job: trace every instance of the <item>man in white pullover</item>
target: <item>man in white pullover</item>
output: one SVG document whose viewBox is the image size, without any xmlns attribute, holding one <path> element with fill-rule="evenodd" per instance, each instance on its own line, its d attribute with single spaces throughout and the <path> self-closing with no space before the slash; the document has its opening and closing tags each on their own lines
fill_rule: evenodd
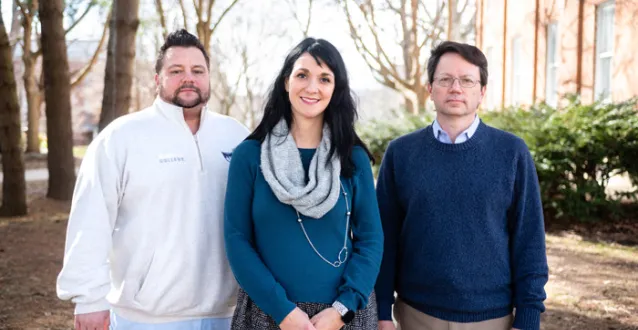
<svg viewBox="0 0 638 330">
<path fill-rule="evenodd" d="M 225 256 L 223 237 L 223 209 L 228 167 L 232 151 L 248 134 L 247 129 L 232 118 L 212 113 L 205 106 L 210 96 L 208 55 L 198 39 L 183 29 L 168 36 L 158 55 L 155 79 L 159 95 L 149 108 L 118 118 L 103 130 L 89 147 L 82 164 L 75 189 L 68 226 L 63 268 L 57 282 L 58 297 L 75 302 L 75 329 L 102 330 L 108 325 L 114 330 L 141 329 L 216 329 L 228 329 L 235 304 L 237 286 Z"/>
</svg>

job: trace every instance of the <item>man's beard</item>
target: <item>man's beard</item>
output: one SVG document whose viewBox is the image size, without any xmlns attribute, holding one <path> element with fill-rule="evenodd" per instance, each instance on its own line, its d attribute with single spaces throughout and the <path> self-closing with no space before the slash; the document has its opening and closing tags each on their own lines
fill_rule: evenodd
<svg viewBox="0 0 638 330">
<path fill-rule="evenodd" d="M 168 97 L 168 95 L 165 95 L 163 88 L 160 88 L 160 96 L 168 100 L 169 98 L 171 103 L 177 106 L 184 108 L 192 108 L 197 106 L 201 104 L 205 104 L 208 100 L 210 96 L 210 87 L 206 94 L 202 94 L 202 91 L 198 88 L 192 85 L 185 85 L 177 89 L 172 97 Z M 183 100 L 179 95 L 183 89 L 193 89 L 198 97 L 191 101 Z"/>
</svg>

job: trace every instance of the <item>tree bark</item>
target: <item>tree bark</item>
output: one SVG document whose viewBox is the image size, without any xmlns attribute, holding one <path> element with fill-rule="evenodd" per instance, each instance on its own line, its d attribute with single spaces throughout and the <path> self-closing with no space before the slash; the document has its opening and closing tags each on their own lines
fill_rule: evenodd
<svg viewBox="0 0 638 330">
<path fill-rule="evenodd" d="M 131 88 L 133 81 L 133 70 L 134 66 L 136 33 L 139 25 L 138 11 L 139 7 L 139 0 L 115 0 L 113 3 L 113 12 L 110 25 L 106 68 L 105 73 L 104 89 L 102 107 L 99 124 L 99 130 L 103 129 L 116 118 L 128 113 L 130 106 L 132 97 Z"/>
<path fill-rule="evenodd" d="M 0 153 L 2 157 L 3 180 L 2 189 L 2 203 L 0 207 L 0 216 L 18 216 L 27 214 L 25 173 L 23 155 L 20 145 L 21 139 L 20 109 L 18 101 L 17 89 L 14 72 L 12 50 L 2 17 L 0 14 Z"/>
<path fill-rule="evenodd" d="M 54 199 L 65 200 L 71 199 L 75 182 L 75 170 L 72 146 L 72 132 L 69 69 L 63 20 L 64 4 L 63 0 L 47 0 L 40 4 L 39 10 L 42 34 L 41 38 L 42 48 L 47 123 L 49 184 L 47 196 Z"/>
<path fill-rule="evenodd" d="M 39 56 L 32 51 L 33 21 L 38 4 L 37 0 L 26 4 L 22 4 L 22 9 L 23 49 L 22 59 L 24 64 L 23 80 L 24 84 L 27 103 L 27 129 L 26 153 L 40 153 L 40 147 L 39 128 L 41 113 L 42 96 L 36 78 L 36 64 Z"/>
</svg>

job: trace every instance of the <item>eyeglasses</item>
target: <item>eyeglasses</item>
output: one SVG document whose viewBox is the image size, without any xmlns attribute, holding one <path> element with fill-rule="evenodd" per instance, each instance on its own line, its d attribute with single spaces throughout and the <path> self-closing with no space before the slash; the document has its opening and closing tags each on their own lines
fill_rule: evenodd
<svg viewBox="0 0 638 330">
<path fill-rule="evenodd" d="M 439 77 L 434 79 L 435 83 L 439 86 L 442 87 L 451 87 L 454 83 L 455 80 L 458 80 L 461 87 L 466 88 L 471 88 L 475 86 L 478 82 L 478 81 L 465 77 L 461 78 L 447 77 Z"/>
</svg>

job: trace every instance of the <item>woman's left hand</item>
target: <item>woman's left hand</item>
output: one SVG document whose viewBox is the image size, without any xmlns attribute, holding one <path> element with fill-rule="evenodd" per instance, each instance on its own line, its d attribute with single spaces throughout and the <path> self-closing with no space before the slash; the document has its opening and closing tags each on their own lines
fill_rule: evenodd
<svg viewBox="0 0 638 330">
<path fill-rule="evenodd" d="M 346 324 L 344 324 L 338 311 L 334 307 L 329 307 L 314 316 L 310 320 L 317 330 L 338 330 L 342 328 Z"/>
</svg>

